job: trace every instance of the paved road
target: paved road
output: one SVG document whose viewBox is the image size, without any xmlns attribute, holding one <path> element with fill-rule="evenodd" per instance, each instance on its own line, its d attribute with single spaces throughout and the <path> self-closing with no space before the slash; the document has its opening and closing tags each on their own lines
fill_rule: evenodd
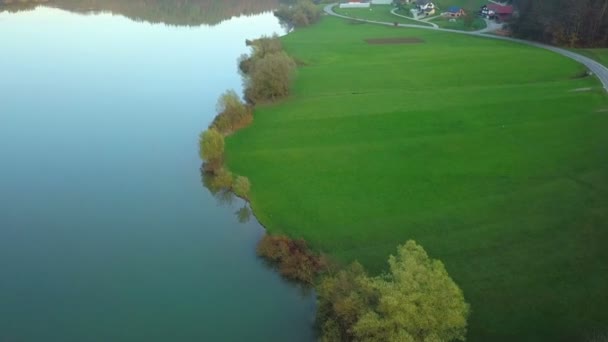
<svg viewBox="0 0 608 342">
<path fill-rule="evenodd" d="M 336 3 L 325 6 L 324 11 L 328 14 L 333 16 L 375 24 L 390 26 L 394 26 L 412 28 L 423 29 L 454 33 L 491 39 L 495 39 L 513 42 L 536 47 L 552 51 L 561 55 L 572 59 L 586 66 L 601 82 L 605 90 L 608 91 L 608 68 L 597 62 L 589 58 L 571 51 L 564 49 L 540 43 L 518 39 L 493 35 L 489 35 L 482 32 L 471 32 L 439 28 L 427 26 L 411 24 L 398 24 L 387 22 L 359 19 L 346 16 L 337 13 L 333 11 L 333 7 L 337 5 Z"/>
</svg>

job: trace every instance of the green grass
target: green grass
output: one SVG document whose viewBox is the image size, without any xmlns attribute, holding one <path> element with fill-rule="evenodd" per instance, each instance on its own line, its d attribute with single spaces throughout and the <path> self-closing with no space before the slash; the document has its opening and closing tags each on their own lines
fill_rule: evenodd
<svg viewBox="0 0 608 342">
<path fill-rule="evenodd" d="M 358 260 L 375 273 L 383 271 L 388 255 L 409 238 L 420 242 L 433 258 L 441 259 L 472 305 L 469 341 L 574 341 L 608 326 L 608 138 L 608 99 L 596 78 L 576 78 L 584 68 L 570 60 L 544 50 L 511 43 L 447 33 L 361 24 L 326 16 L 318 25 L 296 31 L 283 38 L 286 50 L 307 64 L 299 69 L 292 96 L 279 104 L 256 108 L 254 124 L 227 139 L 227 163 L 235 173 L 248 176 L 252 183 L 251 201 L 257 217 L 273 233 L 283 233 L 307 239 L 313 248 L 327 252 L 342 262 Z M 409 37 L 423 38 L 426 43 L 406 45 L 366 45 L 364 38 Z M 590 87 L 591 91 L 572 91 Z"/>
<path fill-rule="evenodd" d="M 470 31 L 478 30 L 486 28 L 486 22 L 481 18 L 475 18 L 475 19 L 470 27 L 465 27 L 465 22 L 463 18 L 454 18 L 455 20 L 454 22 L 450 22 L 450 18 L 444 17 L 440 17 L 430 20 L 441 28 L 457 30 Z"/>
<path fill-rule="evenodd" d="M 389 5 L 372 5 L 371 8 L 360 8 L 340 9 L 338 6 L 334 7 L 334 11 L 339 14 L 359 19 L 394 23 L 395 22 L 402 24 L 408 24 L 423 25 L 432 26 L 429 24 L 425 23 L 406 18 L 401 17 L 394 15 L 390 12 L 393 7 Z"/>
<path fill-rule="evenodd" d="M 608 67 L 608 48 L 603 48 L 605 49 L 574 49 L 573 51 L 584 55 L 595 60 L 600 63 L 607 67 Z"/>
</svg>

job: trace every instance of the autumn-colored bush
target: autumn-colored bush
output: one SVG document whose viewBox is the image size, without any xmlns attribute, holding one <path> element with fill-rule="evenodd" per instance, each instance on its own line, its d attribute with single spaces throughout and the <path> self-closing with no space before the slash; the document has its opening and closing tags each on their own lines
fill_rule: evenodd
<svg viewBox="0 0 608 342">
<path fill-rule="evenodd" d="M 246 177 L 241 176 L 237 176 L 232 186 L 233 192 L 238 196 L 245 199 L 248 199 L 251 185 L 249 179 Z"/>
<path fill-rule="evenodd" d="M 224 137 L 218 130 L 211 128 L 201 133 L 199 140 L 199 152 L 200 156 L 203 161 L 203 167 L 204 171 L 213 173 L 220 169 L 223 163 L 224 147 Z"/>
<path fill-rule="evenodd" d="M 241 100 L 234 90 L 229 90 L 220 96 L 217 106 L 217 110 L 218 114 L 215 118 L 210 127 L 225 135 L 229 134 L 250 124 L 253 119 L 252 108 L 241 101 Z"/>
<path fill-rule="evenodd" d="M 275 12 L 275 16 L 297 27 L 308 26 L 318 21 L 321 16 L 321 9 L 315 5 L 311 0 L 299 0 L 295 5 L 283 5 Z"/>
<path fill-rule="evenodd" d="M 259 243 L 257 249 L 258 255 L 264 258 L 276 266 L 281 274 L 286 278 L 302 282 L 308 284 L 313 284 L 315 279 L 321 272 L 325 268 L 323 259 L 311 252 L 308 247 L 305 241 L 301 239 L 293 240 L 285 236 L 281 236 L 265 235 Z"/>
<path fill-rule="evenodd" d="M 355 264 L 335 274 L 325 277 L 317 288 L 318 299 L 317 324 L 321 331 L 321 341 L 412 341 L 412 342 L 465 340 L 467 328 L 467 320 L 470 309 L 460 289 L 449 276 L 444 266 L 440 261 L 431 259 L 420 245 L 412 241 L 398 247 L 397 254 L 389 257 L 389 273 L 375 277 L 368 276 L 361 265 Z"/>
<path fill-rule="evenodd" d="M 248 76 L 245 80 L 245 97 L 251 103 L 267 102 L 276 100 L 289 94 L 293 77 L 296 69 L 296 63 L 291 57 L 284 52 L 277 52 L 266 55 L 263 59 L 254 59 L 250 68 Z"/>
</svg>

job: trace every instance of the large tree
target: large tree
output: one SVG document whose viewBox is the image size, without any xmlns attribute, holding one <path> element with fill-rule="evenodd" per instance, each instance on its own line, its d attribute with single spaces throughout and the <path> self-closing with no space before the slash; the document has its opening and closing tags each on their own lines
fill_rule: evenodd
<svg viewBox="0 0 608 342">
<path fill-rule="evenodd" d="M 514 2 L 519 12 L 519 16 L 510 24 L 515 35 L 519 37 L 536 40 L 558 45 L 563 45 L 571 47 L 608 47 L 608 0 L 515 0 Z"/>
<path fill-rule="evenodd" d="M 397 255 L 389 257 L 389 273 L 382 276 L 369 278 L 359 266 L 355 266 L 323 281 L 319 289 L 320 322 L 324 341 L 419 342 L 465 340 L 469 305 L 465 302 L 463 293 L 449 276 L 444 266 L 440 261 L 431 259 L 421 246 L 409 240 L 405 245 L 399 246 Z"/>
</svg>

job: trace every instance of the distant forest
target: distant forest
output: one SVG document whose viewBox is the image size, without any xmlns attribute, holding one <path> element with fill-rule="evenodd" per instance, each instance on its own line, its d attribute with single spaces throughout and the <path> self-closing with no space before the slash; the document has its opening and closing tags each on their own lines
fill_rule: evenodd
<svg viewBox="0 0 608 342">
<path fill-rule="evenodd" d="M 608 47 L 608 0 L 514 0 L 513 2 L 519 11 L 519 16 L 512 22 L 511 27 L 514 35 L 518 37 L 568 47 L 586 47 L 591 48 Z"/>
<path fill-rule="evenodd" d="M 184 26 L 215 25 L 234 16 L 258 14 L 276 9 L 283 0 L 148 0 L 144 1 L 122 0 L 0 0 L 0 10 L 15 11 L 32 9 L 41 4 L 79 13 L 92 12 L 109 12 L 122 15 L 133 20 Z"/>
</svg>

